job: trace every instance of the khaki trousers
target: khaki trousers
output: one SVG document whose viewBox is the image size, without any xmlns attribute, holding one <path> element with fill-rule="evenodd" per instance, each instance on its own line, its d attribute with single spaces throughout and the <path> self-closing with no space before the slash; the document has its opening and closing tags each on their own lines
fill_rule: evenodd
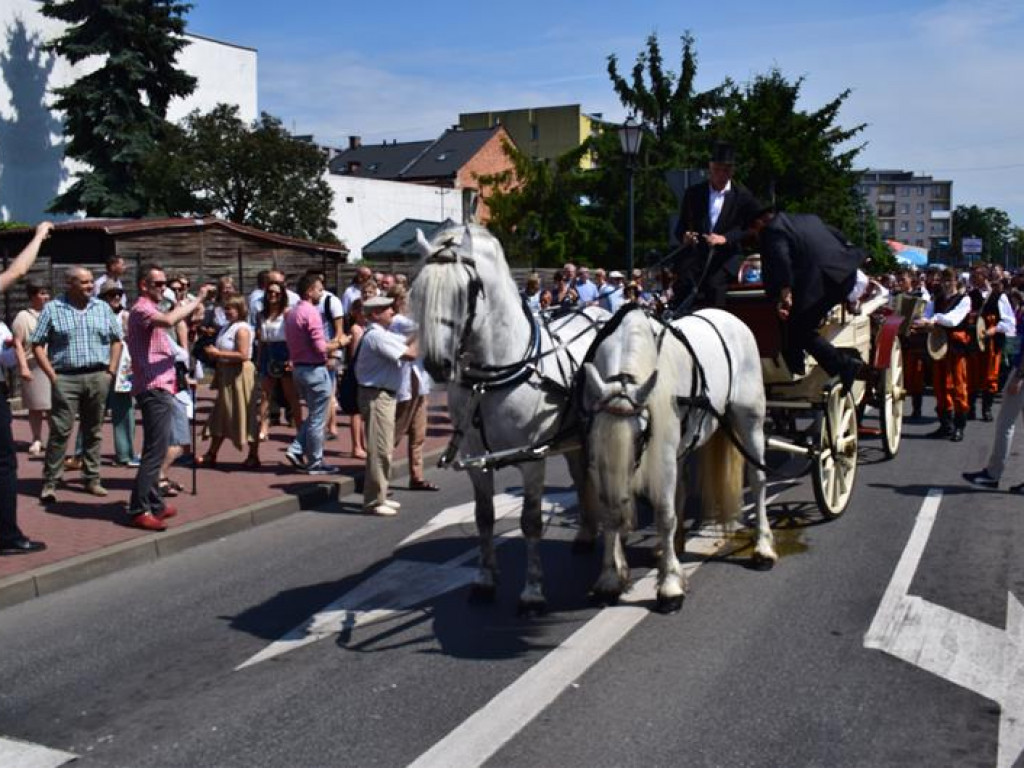
<svg viewBox="0 0 1024 768">
<path fill-rule="evenodd" d="M 423 450 L 427 428 L 427 408 L 426 397 L 419 395 L 419 384 L 415 376 L 412 376 L 412 397 L 397 404 L 396 413 L 396 427 L 394 441 L 395 448 L 404 436 L 409 440 L 407 445 L 410 483 L 424 481 Z"/>
<path fill-rule="evenodd" d="M 388 483 L 390 478 L 396 419 L 396 399 L 394 395 L 381 389 L 360 386 L 358 394 L 359 409 L 366 426 L 366 446 L 367 454 L 363 496 L 365 509 L 371 509 L 384 503 L 387 497 Z"/>
<path fill-rule="evenodd" d="M 83 436 L 83 478 L 87 484 L 100 479 L 101 432 L 111 378 L 106 371 L 81 374 L 58 374 L 52 393 L 52 406 L 50 414 L 50 433 L 45 457 L 44 484 L 55 485 L 63 476 L 66 447 L 77 415 L 79 419 L 79 428 Z"/>
</svg>

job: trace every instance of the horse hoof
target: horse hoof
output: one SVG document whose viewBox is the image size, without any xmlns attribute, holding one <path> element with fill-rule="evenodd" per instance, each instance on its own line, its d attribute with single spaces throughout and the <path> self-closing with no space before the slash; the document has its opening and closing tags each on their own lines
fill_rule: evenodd
<svg viewBox="0 0 1024 768">
<path fill-rule="evenodd" d="M 574 555 L 588 555 L 594 553 L 596 550 L 596 540 L 586 540 L 576 539 L 572 542 L 571 549 L 571 553 Z"/>
<path fill-rule="evenodd" d="M 492 603 L 495 601 L 496 589 L 494 585 L 473 584 L 470 589 L 468 601 L 475 604 Z"/>
<path fill-rule="evenodd" d="M 518 601 L 517 610 L 517 616 L 541 616 L 547 614 L 547 605 L 546 601 L 523 600 L 522 598 Z"/>
<path fill-rule="evenodd" d="M 656 612 L 666 615 L 677 613 L 681 608 L 685 598 L 684 594 L 669 597 L 658 595 L 656 603 Z"/>
<path fill-rule="evenodd" d="M 769 571 L 775 566 L 775 560 L 756 553 L 751 557 L 750 564 L 750 568 L 759 571 Z"/>
</svg>

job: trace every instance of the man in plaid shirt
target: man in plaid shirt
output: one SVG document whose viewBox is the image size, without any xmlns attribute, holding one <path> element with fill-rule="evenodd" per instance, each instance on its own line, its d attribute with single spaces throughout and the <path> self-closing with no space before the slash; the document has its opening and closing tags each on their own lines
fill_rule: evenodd
<svg viewBox="0 0 1024 768">
<path fill-rule="evenodd" d="M 84 440 L 83 469 L 86 492 L 103 498 L 109 494 L 100 481 L 99 471 L 102 423 L 109 389 L 116 374 L 122 346 L 122 331 L 120 322 L 107 303 L 93 298 L 93 278 L 90 270 L 74 265 L 65 271 L 66 293 L 54 299 L 44 307 L 31 341 L 38 365 L 53 385 L 53 399 L 50 417 L 50 432 L 45 458 L 43 485 L 39 500 L 46 502 L 56 502 L 56 487 L 63 474 L 66 447 L 77 413 Z"/>
</svg>

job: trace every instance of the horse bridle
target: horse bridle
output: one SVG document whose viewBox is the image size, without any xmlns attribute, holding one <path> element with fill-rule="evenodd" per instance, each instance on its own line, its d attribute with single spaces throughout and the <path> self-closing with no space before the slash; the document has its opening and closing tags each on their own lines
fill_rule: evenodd
<svg viewBox="0 0 1024 768">
<path fill-rule="evenodd" d="M 502 365 L 478 365 L 468 361 L 464 364 L 459 372 L 460 383 L 465 385 L 491 388 L 509 386 L 519 383 L 522 378 L 531 375 L 530 362 L 540 358 L 540 332 L 537 322 L 524 301 L 523 308 L 531 329 L 530 340 L 523 356 L 518 362 Z M 460 255 L 455 249 L 455 240 L 451 238 L 425 259 L 425 264 L 450 264 L 463 266 L 469 278 L 467 316 L 460 334 L 454 362 L 457 367 L 468 354 L 466 349 L 467 341 L 476 320 L 479 296 L 487 296 L 484 284 L 478 273 L 475 260 L 472 256 Z"/>
</svg>

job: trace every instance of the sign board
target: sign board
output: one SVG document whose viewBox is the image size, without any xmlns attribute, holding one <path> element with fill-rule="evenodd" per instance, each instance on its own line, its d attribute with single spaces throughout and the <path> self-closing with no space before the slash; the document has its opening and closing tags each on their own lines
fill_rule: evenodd
<svg viewBox="0 0 1024 768">
<path fill-rule="evenodd" d="M 962 241 L 962 254 L 981 254 L 982 250 L 983 242 L 981 238 L 968 238 L 964 237 Z"/>
</svg>

